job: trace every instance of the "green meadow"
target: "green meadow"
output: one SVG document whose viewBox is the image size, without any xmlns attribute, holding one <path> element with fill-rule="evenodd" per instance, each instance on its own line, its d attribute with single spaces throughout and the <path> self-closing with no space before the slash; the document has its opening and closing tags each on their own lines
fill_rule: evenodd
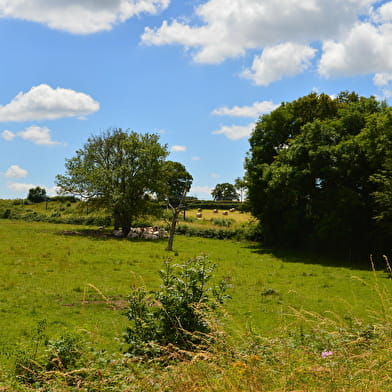
<svg viewBox="0 0 392 392">
<path fill-rule="evenodd" d="M 4 374 L 11 374 L 13 360 L 20 348 L 30 345 L 38 323 L 45 319 L 47 336 L 55 338 L 69 332 L 82 334 L 95 349 L 115 354 L 120 352 L 122 335 L 128 323 L 124 314 L 127 304 L 127 296 L 134 285 L 143 285 L 149 289 L 157 289 L 159 284 L 158 272 L 168 258 L 179 264 L 201 254 L 206 254 L 217 266 L 214 278 L 230 277 L 230 298 L 224 305 L 225 316 L 222 320 L 222 327 L 230 341 L 239 342 L 249 334 L 271 340 L 283 335 L 308 334 L 317 323 L 324 324 L 326 320 L 337 328 L 350 328 L 356 325 L 385 325 L 390 313 L 389 303 L 392 287 L 392 281 L 382 267 L 372 271 L 370 260 L 364 260 L 355 267 L 345 262 L 289 253 L 277 253 L 261 247 L 255 243 L 181 236 L 175 238 L 174 252 L 165 251 L 165 240 L 150 241 L 119 239 L 111 236 L 110 232 L 93 227 L 18 221 L 2 219 L 0 225 L 0 279 L 0 358 Z"/>
</svg>

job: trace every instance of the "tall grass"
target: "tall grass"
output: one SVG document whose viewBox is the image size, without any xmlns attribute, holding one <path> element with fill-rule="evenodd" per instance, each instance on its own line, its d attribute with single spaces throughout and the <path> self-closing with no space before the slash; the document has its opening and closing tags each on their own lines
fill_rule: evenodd
<svg viewBox="0 0 392 392">
<path fill-rule="evenodd" d="M 188 355 L 188 360 L 174 361 L 169 367 L 163 367 L 153 361 L 141 363 L 119 354 L 110 356 L 95 352 L 86 352 L 80 367 L 53 370 L 31 369 L 35 383 L 18 384 L 9 377 L 5 391 L 17 390 L 24 391 L 36 390 L 57 392 L 70 391 L 139 391 L 148 392 L 159 391 L 182 392 L 257 392 L 263 391 L 276 392 L 342 392 L 384 392 L 391 390 L 392 380 L 392 316 L 391 299 L 381 289 L 380 296 L 387 312 L 375 315 L 375 323 L 366 324 L 359 320 L 347 321 L 334 314 L 328 316 L 306 311 L 293 311 L 293 323 L 278 329 L 273 337 L 260 336 L 250 331 L 239 336 L 229 336 L 218 327 L 213 334 L 215 344 L 206 351 L 201 351 Z"/>
</svg>

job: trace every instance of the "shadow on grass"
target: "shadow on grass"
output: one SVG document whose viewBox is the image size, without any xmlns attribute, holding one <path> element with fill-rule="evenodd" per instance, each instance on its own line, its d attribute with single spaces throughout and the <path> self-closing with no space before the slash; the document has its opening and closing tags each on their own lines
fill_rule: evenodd
<svg viewBox="0 0 392 392">
<path fill-rule="evenodd" d="M 322 252 L 308 251 L 294 249 L 266 247 L 259 243 L 253 243 L 245 246 L 253 252 L 259 254 L 271 255 L 285 262 L 294 263 L 315 264 L 334 267 L 342 267 L 357 270 L 368 270 L 366 271 L 372 270 L 371 255 L 365 256 L 360 256 L 354 255 L 347 251 L 346 254 L 340 254 L 336 256 L 332 256 L 327 253 L 323 254 Z M 373 256 L 373 260 L 376 270 L 385 270 L 386 266 L 382 255 Z"/>
<path fill-rule="evenodd" d="M 85 237 L 96 240 L 105 240 L 116 239 L 123 240 L 127 238 L 120 238 L 116 237 L 110 232 L 102 230 L 96 229 L 97 230 L 91 229 L 80 229 L 78 230 L 66 230 L 57 232 L 58 235 L 65 236 Z"/>
<path fill-rule="evenodd" d="M 163 238 L 151 240 L 143 239 L 144 238 L 131 239 L 124 237 L 120 237 L 113 235 L 112 231 L 103 230 L 97 229 L 96 230 L 92 229 L 82 229 L 80 230 L 66 230 L 57 232 L 58 235 L 76 237 L 85 237 L 90 239 L 103 241 L 110 240 L 115 240 L 133 242 L 164 242 L 168 239 Z"/>
</svg>

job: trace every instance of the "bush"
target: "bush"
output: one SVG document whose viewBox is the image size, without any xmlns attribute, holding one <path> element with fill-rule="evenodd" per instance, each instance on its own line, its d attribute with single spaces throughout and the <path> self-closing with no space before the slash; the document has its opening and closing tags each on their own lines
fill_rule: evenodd
<svg viewBox="0 0 392 392">
<path fill-rule="evenodd" d="M 24 384 L 30 384 L 38 388 L 46 379 L 50 377 L 48 372 L 59 371 L 67 371 L 78 368 L 83 364 L 86 348 L 82 335 L 77 334 L 67 333 L 55 339 L 49 339 L 45 333 L 46 327 L 46 321 L 41 319 L 33 330 L 31 340 L 27 346 L 19 349 L 15 361 L 14 374 L 17 380 Z"/>
<path fill-rule="evenodd" d="M 168 354 L 191 351 L 211 342 L 210 334 L 212 330 L 209 319 L 213 311 L 217 311 L 217 305 L 222 303 L 226 298 L 227 281 L 223 280 L 213 287 L 207 287 L 208 283 L 216 266 L 210 263 L 206 256 L 199 256 L 181 265 L 172 265 L 169 261 L 165 263 L 164 268 L 159 273 L 162 280 L 162 284 L 159 291 L 147 292 L 144 287 L 135 288 L 128 298 L 129 306 L 126 315 L 131 324 L 126 331 L 125 340 L 129 347 L 127 351 L 131 356 L 142 357 L 163 357 Z"/>
<path fill-rule="evenodd" d="M 74 196 L 54 196 L 50 198 L 50 201 L 54 201 L 65 202 L 76 203 L 74 202 L 80 201 Z"/>
<path fill-rule="evenodd" d="M 3 211 L 1 215 L 3 219 L 9 219 L 11 217 L 12 211 L 11 209 L 7 209 Z"/>
<path fill-rule="evenodd" d="M 218 226 L 229 227 L 233 224 L 234 220 L 233 219 L 219 218 L 212 218 L 211 221 L 212 224 Z"/>
<path fill-rule="evenodd" d="M 179 225 L 176 230 L 176 234 L 181 234 L 189 236 L 194 236 L 206 238 L 225 239 L 231 239 L 253 241 L 261 241 L 263 236 L 262 233 L 262 228 L 258 222 L 251 222 L 242 224 L 239 228 L 233 229 L 223 229 L 207 228 L 205 229 L 201 228 L 197 228 L 184 224 Z"/>
</svg>

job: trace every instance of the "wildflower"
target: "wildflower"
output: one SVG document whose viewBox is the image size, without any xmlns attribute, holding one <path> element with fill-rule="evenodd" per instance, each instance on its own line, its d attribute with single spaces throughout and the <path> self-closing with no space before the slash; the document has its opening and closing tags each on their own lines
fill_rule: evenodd
<svg viewBox="0 0 392 392">
<path fill-rule="evenodd" d="M 333 352 L 331 351 L 324 351 L 321 353 L 321 357 L 324 358 L 328 357 L 329 356 L 333 355 Z"/>
</svg>

